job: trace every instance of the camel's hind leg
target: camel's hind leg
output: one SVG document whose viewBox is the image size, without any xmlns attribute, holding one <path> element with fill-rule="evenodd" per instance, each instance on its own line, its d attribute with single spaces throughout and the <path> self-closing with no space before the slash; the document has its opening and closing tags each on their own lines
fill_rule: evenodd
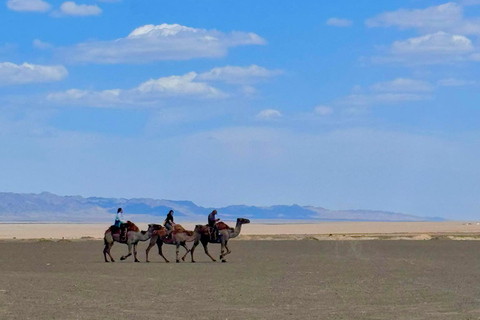
<svg viewBox="0 0 480 320">
<path fill-rule="evenodd" d="M 137 244 L 135 244 L 133 245 L 134 255 L 134 261 L 138 263 L 139 262 L 140 262 L 137 258 Z"/>
<path fill-rule="evenodd" d="M 221 246 L 221 251 L 220 258 L 221 262 L 225 263 L 226 262 L 227 262 L 225 258 L 227 250 L 225 249 L 226 245 L 226 243 L 223 239 L 222 237 Z"/>
<path fill-rule="evenodd" d="M 181 247 L 184 247 L 186 251 L 185 255 L 182 257 L 182 261 L 185 261 L 185 259 L 188 254 L 191 250 L 189 249 L 188 248 L 185 243 L 180 244 L 183 246 Z"/>
<path fill-rule="evenodd" d="M 231 251 L 228 247 L 228 241 L 225 242 L 225 247 L 227 251 L 224 256 L 225 256 L 231 253 Z"/>
<path fill-rule="evenodd" d="M 213 262 L 217 261 L 215 260 L 217 259 L 215 259 L 209 254 L 208 247 L 208 242 L 203 242 L 202 240 L 202 244 L 204 248 L 205 253 L 210 257 Z"/>
</svg>

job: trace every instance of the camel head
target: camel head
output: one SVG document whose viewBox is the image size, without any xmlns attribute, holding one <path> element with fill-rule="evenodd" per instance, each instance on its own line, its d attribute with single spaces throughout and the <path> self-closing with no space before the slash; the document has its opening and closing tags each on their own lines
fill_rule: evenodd
<svg viewBox="0 0 480 320">
<path fill-rule="evenodd" d="M 242 218 L 238 218 L 237 221 L 238 222 L 242 224 L 246 224 L 250 223 L 250 220 L 248 219 Z"/>
</svg>

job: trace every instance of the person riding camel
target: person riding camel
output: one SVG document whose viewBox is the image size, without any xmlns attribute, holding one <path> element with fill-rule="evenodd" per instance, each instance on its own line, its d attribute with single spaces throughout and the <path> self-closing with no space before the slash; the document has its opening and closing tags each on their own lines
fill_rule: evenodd
<svg viewBox="0 0 480 320">
<path fill-rule="evenodd" d="M 216 219 L 217 210 L 213 210 L 208 216 L 208 222 L 210 234 L 210 238 L 212 241 L 216 241 L 217 237 L 218 229 L 216 225 L 216 222 L 220 221 L 220 219 Z"/>
<path fill-rule="evenodd" d="M 117 212 L 115 219 L 114 226 L 115 226 L 121 229 L 120 240 L 122 242 L 126 242 L 128 233 L 128 224 L 124 223 L 123 220 L 124 220 L 123 213 L 123 209 L 118 207 Z"/>
<path fill-rule="evenodd" d="M 164 225 L 167 230 L 167 233 L 166 238 L 169 238 L 171 233 L 172 232 L 175 225 L 173 216 L 174 212 L 173 210 L 170 210 L 166 217 L 165 222 L 164 220 Z"/>
</svg>

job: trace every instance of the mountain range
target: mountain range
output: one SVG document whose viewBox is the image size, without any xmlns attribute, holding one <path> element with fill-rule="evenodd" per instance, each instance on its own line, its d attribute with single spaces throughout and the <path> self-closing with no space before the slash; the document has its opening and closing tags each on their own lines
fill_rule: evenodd
<svg viewBox="0 0 480 320">
<path fill-rule="evenodd" d="M 72 196 L 61 196 L 46 192 L 38 194 L 4 193 L 0 193 L 0 222 L 69 222 L 76 223 L 113 221 L 117 208 L 122 207 L 125 213 L 125 218 L 134 221 L 155 222 L 160 224 L 170 209 L 174 210 L 177 221 L 199 222 L 206 220 L 207 215 L 215 208 L 198 206 L 190 201 L 162 200 L 146 198 L 134 198 L 130 199 Z M 264 222 L 286 221 L 440 221 L 444 219 L 436 217 L 421 217 L 407 214 L 384 211 L 366 210 L 331 210 L 320 207 L 292 205 L 278 205 L 266 207 L 239 205 L 216 208 L 219 213 L 218 217 L 224 220 L 235 220 L 238 216 Z"/>
</svg>

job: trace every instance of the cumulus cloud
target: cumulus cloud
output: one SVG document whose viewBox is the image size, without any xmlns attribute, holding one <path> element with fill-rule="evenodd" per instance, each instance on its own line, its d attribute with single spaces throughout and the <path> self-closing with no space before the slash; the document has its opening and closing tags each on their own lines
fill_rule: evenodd
<svg viewBox="0 0 480 320">
<path fill-rule="evenodd" d="M 102 9 L 100 8 L 96 5 L 76 4 L 76 3 L 72 1 L 68 1 L 63 3 L 60 7 L 60 11 L 56 13 L 56 15 L 61 16 L 86 16 L 99 15 L 102 13 Z"/>
<path fill-rule="evenodd" d="M 390 12 L 385 12 L 373 18 L 366 20 L 367 27 L 396 27 L 402 29 L 408 29 L 412 28 L 417 29 L 423 33 L 430 33 L 438 31 L 443 31 L 451 33 L 470 34 L 480 34 L 480 18 L 465 18 L 462 5 L 454 2 L 450 2 L 441 5 L 429 7 L 424 9 L 414 9 L 412 10 L 402 9 Z"/>
<path fill-rule="evenodd" d="M 236 32 L 225 33 L 215 30 L 198 29 L 175 24 L 162 24 L 160 25 L 145 25 L 134 30 L 126 37 L 110 41 L 94 41 L 81 43 L 71 47 L 59 48 L 57 53 L 60 57 L 64 57 L 70 61 L 82 63 L 104 63 L 108 64 L 123 63 L 148 63 L 153 61 L 170 60 L 186 60 L 194 58 L 219 57 L 226 55 L 228 48 L 245 45 L 264 45 L 266 41 L 254 33 Z"/>
<path fill-rule="evenodd" d="M 194 71 L 181 76 L 174 76 L 151 79 L 142 83 L 137 87 L 130 89 L 112 89 L 100 91 L 90 90 L 71 89 L 67 91 L 52 93 L 46 97 L 50 101 L 65 104 L 71 104 L 96 107 L 108 107 L 138 105 L 148 105 L 157 104 L 170 98 L 210 99 L 227 97 L 225 93 L 203 82 L 196 81 L 197 75 Z"/>
<path fill-rule="evenodd" d="M 326 25 L 338 27 L 349 27 L 353 25 L 353 23 L 351 20 L 338 18 L 331 18 L 326 21 Z"/>
<path fill-rule="evenodd" d="M 261 80 L 268 79 L 284 73 L 280 70 L 269 70 L 263 67 L 255 65 L 245 67 L 234 66 L 218 67 L 213 69 L 208 72 L 200 74 L 197 78 L 201 80 L 212 81 L 224 81 L 228 83 L 235 83 L 239 84 L 256 82 Z"/>
<path fill-rule="evenodd" d="M 438 33 L 429 34 L 417 37 L 410 38 L 403 41 L 395 41 L 392 45 L 388 56 L 378 57 L 374 57 L 371 61 L 380 63 L 399 62 L 409 64 L 431 64 L 455 62 L 458 61 L 473 60 L 472 55 L 475 49 L 470 39 L 465 36 L 461 35 L 450 34 L 445 32 L 436 32 Z"/>
<path fill-rule="evenodd" d="M 68 74 L 66 68 L 60 65 L 53 66 L 37 65 L 26 63 L 19 65 L 8 62 L 0 63 L 0 85 L 9 85 L 22 84 L 57 81 L 64 79 Z"/>
<path fill-rule="evenodd" d="M 391 81 L 377 83 L 371 86 L 371 90 L 378 92 L 429 92 L 434 90 L 434 86 L 427 81 L 410 79 L 404 78 L 398 78 Z"/>
<path fill-rule="evenodd" d="M 423 9 L 414 9 L 412 10 L 402 9 L 395 11 L 382 13 L 373 18 L 367 19 L 365 24 L 369 27 L 397 27 L 402 29 L 415 28 L 426 30 L 441 30 L 450 29 L 456 27 L 463 17 L 463 11 L 461 6 L 454 2 L 450 2 L 438 6 L 434 6 Z"/>
<path fill-rule="evenodd" d="M 258 120 L 274 120 L 283 117 L 282 113 L 280 111 L 273 109 L 265 109 L 267 110 L 263 110 L 257 114 L 255 118 Z"/>
<path fill-rule="evenodd" d="M 40 0 L 10 0 L 7 2 L 7 6 L 10 10 L 17 11 L 39 12 L 45 12 L 50 10 L 51 6 L 50 4 L 44 1 Z"/>
</svg>

